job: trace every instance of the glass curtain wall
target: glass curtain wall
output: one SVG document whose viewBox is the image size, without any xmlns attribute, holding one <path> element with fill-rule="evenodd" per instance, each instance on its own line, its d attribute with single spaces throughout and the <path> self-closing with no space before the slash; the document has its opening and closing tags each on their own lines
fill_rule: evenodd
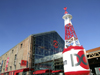
<svg viewBox="0 0 100 75">
<path fill-rule="evenodd" d="M 46 69 L 50 69 L 54 70 L 56 68 L 53 66 L 54 64 L 52 59 L 54 58 L 50 56 L 54 56 L 52 55 L 56 54 L 63 51 L 64 46 L 64 42 L 62 38 L 58 35 L 58 33 L 54 31 L 55 32 L 44 33 L 33 35 L 34 39 L 34 49 L 33 47 L 34 51 L 33 50 L 34 54 L 33 52 L 34 58 L 34 62 L 33 60 L 34 64 L 35 70 Z"/>
</svg>

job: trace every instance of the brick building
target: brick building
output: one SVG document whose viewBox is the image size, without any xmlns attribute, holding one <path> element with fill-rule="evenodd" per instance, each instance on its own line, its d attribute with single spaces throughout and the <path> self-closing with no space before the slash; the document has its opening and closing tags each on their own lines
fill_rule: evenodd
<svg viewBox="0 0 100 75">
<path fill-rule="evenodd" d="M 32 51 L 32 41 L 33 39 L 31 34 L 30 36 L 18 44 L 7 52 L 1 56 L 0 55 L 0 59 L 1 67 L 0 65 L 1 69 L 0 67 L 1 73 L 2 73 L 10 71 L 15 70 L 26 68 L 31 66 L 31 60 L 30 62 L 31 59 L 30 58 L 32 54 L 31 55 Z M 25 66 L 23 66 L 25 65 L 21 66 L 21 61 L 24 60 L 28 61 L 28 64 Z M 8 65 L 7 67 L 7 58 L 9 60 Z"/>
<path fill-rule="evenodd" d="M 55 70 L 60 70 L 59 73 L 62 69 L 63 72 L 63 68 L 62 53 L 64 45 L 64 41 L 59 35 L 56 31 L 51 31 L 49 32 L 48 32 L 36 34 L 31 35 L 18 44 L 7 52 L 1 56 L 0 57 L 0 69 L 1 75 L 32 75 L 34 71 L 35 73 L 35 75 L 36 75 L 37 71 L 36 73 L 35 71 L 45 69 L 51 72 L 52 69 L 52 72 L 55 72 Z M 47 73 L 46 75 L 48 75 Z"/>
</svg>

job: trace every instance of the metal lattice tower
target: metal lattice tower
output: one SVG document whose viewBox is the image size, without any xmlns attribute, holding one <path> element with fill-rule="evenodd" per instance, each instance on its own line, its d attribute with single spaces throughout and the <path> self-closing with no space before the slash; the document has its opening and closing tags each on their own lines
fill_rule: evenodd
<svg viewBox="0 0 100 75">
<path fill-rule="evenodd" d="M 72 15 L 68 14 L 67 10 L 66 12 L 67 7 L 64 8 L 65 12 L 64 14 L 66 15 L 63 16 L 65 29 L 65 48 L 67 48 L 72 45 L 73 46 L 80 46 L 79 40 L 78 39 L 73 26 L 71 21 L 72 17 Z"/>
</svg>

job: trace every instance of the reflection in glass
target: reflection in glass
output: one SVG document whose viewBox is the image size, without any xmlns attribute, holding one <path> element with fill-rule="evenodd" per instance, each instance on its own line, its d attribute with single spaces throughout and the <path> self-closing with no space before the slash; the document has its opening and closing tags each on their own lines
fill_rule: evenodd
<svg viewBox="0 0 100 75">
<path fill-rule="evenodd" d="M 63 51 L 64 46 L 64 42 L 62 38 L 59 36 L 57 32 L 52 32 L 50 33 L 46 33 L 45 35 L 45 32 L 42 36 L 42 34 L 38 35 L 35 36 L 35 59 L 36 63 L 35 61 L 35 67 L 37 70 L 40 69 L 49 69 L 47 68 L 52 69 L 52 66 L 53 62 L 52 61 L 50 62 L 45 62 L 48 60 L 44 58 L 47 57 L 49 59 L 50 59 L 49 56 L 53 56 L 52 55 Z M 53 46 L 53 42 L 55 39 L 58 43 L 58 48 L 56 48 Z M 41 60 L 41 64 L 37 62 L 37 58 L 40 62 Z"/>
</svg>

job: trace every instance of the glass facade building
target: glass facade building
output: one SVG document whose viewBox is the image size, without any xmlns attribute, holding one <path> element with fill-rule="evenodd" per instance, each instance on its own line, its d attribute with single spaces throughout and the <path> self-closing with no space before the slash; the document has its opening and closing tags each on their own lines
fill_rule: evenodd
<svg viewBox="0 0 100 75">
<path fill-rule="evenodd" d="M 32 66 L 33 66 L 35 70 L 48 69 L 55 70 L 59 69 L 63 69 L 63 65 L 64 64 L 58 65 L 62 67 L 58 68 L 56 65 L 55 67 L 55 61 L 58 61 L 56 60 L 60 61 L 58 60 L 59 58 L 62 63 L 62 59 L 60 59 L 60 56 L 63 50 L 64 46 L 64 41 L 59 35 L 56 31 L 50 31 L 52 32 L 47 32 L 38 34 L 34 34 L 33 37 L 33 58 L 32 63 L 33 61 Z"/>
</svg>

